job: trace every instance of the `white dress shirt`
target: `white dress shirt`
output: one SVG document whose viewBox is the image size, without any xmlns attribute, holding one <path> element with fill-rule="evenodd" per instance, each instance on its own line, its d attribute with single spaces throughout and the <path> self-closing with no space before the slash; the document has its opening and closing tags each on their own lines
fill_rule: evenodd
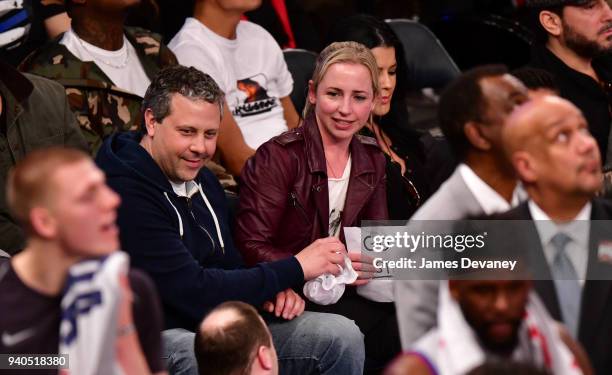
<svg viewBox="0 0 612 375">
<path fill-rule="evenodd" d="M 458 166 L 458 168 L 463 180 L 478 202 L 486 215 L 507 211 L 516 206 L 522 201 L 523 190 L 521 185 L 517 185 L 513 193 L 512 200 L 510 203 L 507 201 L 496 191 L 484 181 L 467 165 L 463 163 Z"/>
<path fill-rule="evenodd" d="M 572 239 L 565 247 L 566 253 L 578 277 L 581 287 L 584 286 L 586 276 L 588 259 L 589 246 L 590 218 L 592 206 L 590 202 L 585 205 L 574 219 L 565 223 L 555 223 L 537 204 L 530 200 L 528 206 L 532 218 L 535 222 L 547 262 L 551 268 L 556 254 L 556 250 L 551 241 L 554 235 L 560 232 L 564 233 Z"/>
</svg>

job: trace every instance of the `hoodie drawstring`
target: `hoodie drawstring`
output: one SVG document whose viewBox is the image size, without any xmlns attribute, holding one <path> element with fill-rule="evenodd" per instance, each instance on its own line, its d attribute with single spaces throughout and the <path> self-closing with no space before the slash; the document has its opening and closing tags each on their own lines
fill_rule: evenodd
<svg viewBox="0 0 612 375">
<path fill-rule="evenodd" d="M 225 249 L 224 244 L 218 219 L 210 203 L 207 198 L 202 189 L 201 184 L 197 183 L 199 184 L 196 184 L 201 195 L 205 203 L 213 218 L 217 234 L 221 248 L 223 255 L 225 251 Z"/>
<path fill-rule="evenodd" d="M 179 223 L 179 232 L 182 239 L 184 233 L 183 228 L 182 220 L 178 210 L 177 209 L 170 199 L 166 191 L 164 194 L 166 198 L 174 209 L 177 215 Z"/>
</svg>

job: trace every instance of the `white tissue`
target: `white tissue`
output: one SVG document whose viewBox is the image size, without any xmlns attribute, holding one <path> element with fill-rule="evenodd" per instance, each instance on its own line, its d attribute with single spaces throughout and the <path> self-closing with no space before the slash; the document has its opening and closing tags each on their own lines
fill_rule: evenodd
<svg viewBox="0 0 612 375">
<path fill-rule="evenodd" d="M 344 257 L 345 265 L 344 267 L 338 266 L 342 272 L 338 277 L 331 274 L 325 274 L 321 275 L 316 278 L 305 283 L 303 290 L 305 296 L 311 301 L 320 305 L 328 305 L 336 303 L 340 299 L 344 292 L 346 284 L 351 284 L 357 279 L 358 275 L 356 271 L 352 267 L 352 263 L 346 254 Z"/>
</svg>

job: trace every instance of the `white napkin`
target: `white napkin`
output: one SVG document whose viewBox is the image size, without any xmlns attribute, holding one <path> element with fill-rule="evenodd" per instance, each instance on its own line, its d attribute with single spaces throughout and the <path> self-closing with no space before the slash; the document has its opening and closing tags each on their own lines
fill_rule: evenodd
<svg viewBox="0 0 612 375">
<path fill-rule="evenodd" d="M 305 283 L 303 290 L 305 296 L 311 301 L 320 305 L 328 305 L 336 303 L 340 299 L 344 292 L 345 288 L 345 284 L 351 284 L 357 279 L 358 275 L 356 271 L 352 267 L 351 260 L 344 254 L 345 267 L 338 266 L 342 271 L 340 275 L 336 276 L 327 273 Z"/>
</svg>

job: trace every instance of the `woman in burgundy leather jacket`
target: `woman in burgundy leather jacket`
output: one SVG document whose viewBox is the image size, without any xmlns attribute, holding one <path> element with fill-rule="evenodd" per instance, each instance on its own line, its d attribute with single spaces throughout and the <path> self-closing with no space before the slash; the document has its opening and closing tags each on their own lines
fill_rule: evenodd
<svg viewBox="0 0 612 375">
<path fill-rule="evenodd" d="M 362 220 L 387 220 L 385 158 L 375 139 L 356 134 L 369 121 L 379 91 L 377 63 L 369 49 L 355 42 L 333 43 L 321 52 L 309 85 L 308 99 L 304 111 L 304 120 L 302 126 L 274 138 L 262 145 L 244 167 L 241 177 L 240 198 L 236 230 L 236 242 L 248 264 L 275 260 L 294 255 L 318 239 L 335 236 L 343 240 L 343 227 L 360 226 Z M 400 350 L 393 304 L 385 304 L 369 301 L 359 296 L 349 286 L 338 303 L 327 306 L 308 304 L 307 309 L 342 314 L 355 321 L 365 335 L 366 355 L 382 365 Z M 360 278 L 356 284 L 366 283 L 373 270 L 371 264 L 361 263 L 358 254 L 348 254 Z M 339 242 L 339 251 L 345 251 L 344 246 Z"/>
</svg>

